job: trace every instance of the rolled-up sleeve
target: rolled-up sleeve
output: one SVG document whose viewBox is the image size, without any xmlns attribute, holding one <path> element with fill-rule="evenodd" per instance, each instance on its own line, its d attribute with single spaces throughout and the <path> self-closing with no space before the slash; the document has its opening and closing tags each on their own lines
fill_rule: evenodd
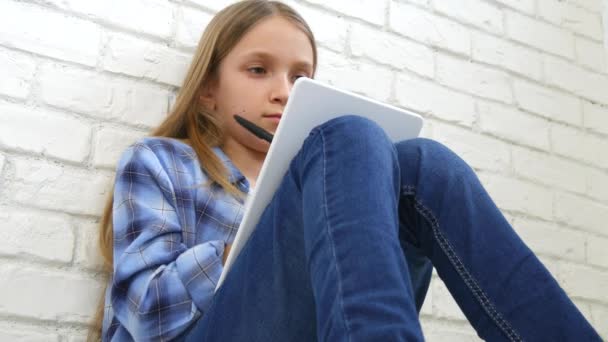
<svg viewBox="0 0 608 342">
<path fill-rule="evenodd" d="M 183 242 L 183 234 L 174 187 L 164 165 L 155 153 L 146 144 L 135 144 L 125 151 L 120 160 L 117 168 L 113 203 L 114 269 L 111 292 L 114 315 L 135 340 L 167 340 L 176 336 L 183 331 L 209 307 L 213 297 L 214 290 L 223 268 L 221 261 L 225 243 L 217 239 L 188 248 Z"/>
</svg>

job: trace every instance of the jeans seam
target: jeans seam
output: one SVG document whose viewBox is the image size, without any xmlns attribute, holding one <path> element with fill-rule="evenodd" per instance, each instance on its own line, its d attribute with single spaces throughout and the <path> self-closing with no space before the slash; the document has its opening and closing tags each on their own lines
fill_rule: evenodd
<svg viewBox="0 0 608 342">
<path fill-rule="evenodd" d="M 416 209 L 431 225 L 435 237 L 441 249 L 445 254 L 464 282 L 486 313 L 502 331 L 506 334 L 510 341 L 523 341 L 522 339 L 508 322 L 502 316 L 495 307 L 475 279 L 466 268 L 455 252 L 448 239 L 443 234 L 439 228 L 438 222 L 432 211 L 422 204 L 415 195 L 416 193 L 415 187 L 406 185 L 402 189 L 402 195 L 412 195 L 414 199 Z"/>
<path fill-rule="evenodd" d="M 331 234 L 329 215 L 328 211 L 327 190 L 326 182 L 327 176 L 327 172 L 326 163 L 327 159 L 325 143 L 325 138 L 323 129 L 319 129 L 320 136 L 322 144 L 321 143 L 323 154 L 323 200 L 325 209 L 326 225 L 326 231 L 328 238 L 330 242 L 332 255 L 335 261 L 337 258 L 335 248 L 335 244 Z M 350 331 L 349 325 L 344 308 L 342 299 L 343 297 L 343 293 L 341 275 L 340 269 L 338 263 L 334 262 L 336 270 L 337 276 L 337 286 L 339 298 L 338 302 L 340 306 L 342 317 L 348 341 L 351 340 L 349 331 Z"/>
</svg>

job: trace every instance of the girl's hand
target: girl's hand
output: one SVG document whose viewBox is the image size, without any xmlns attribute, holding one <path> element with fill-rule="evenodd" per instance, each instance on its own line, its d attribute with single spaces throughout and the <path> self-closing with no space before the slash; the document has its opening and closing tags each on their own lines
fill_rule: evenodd
<svg viewBox="0 0 608 342">
<path fill-rule="evenodd" d="M 230 252 L 231 246 L 231 244 L 226 244 L 224 250 L 224 252 L 222 258 L 222 265 L 225 265 L 226 261 L 227 258 Z"/>
</svg>

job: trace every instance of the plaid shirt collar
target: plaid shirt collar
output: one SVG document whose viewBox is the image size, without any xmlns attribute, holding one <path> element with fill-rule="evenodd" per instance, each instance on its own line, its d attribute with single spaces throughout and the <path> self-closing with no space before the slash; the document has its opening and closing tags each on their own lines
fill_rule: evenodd
<svg viewBox="0 0 608 342">
<path fill-rule="evenodd" d="M 233 163 L 230 159 L 223 151 L 221 148 L 216 146 L 212 148 L 215 153 L 229 170 L 229 183 L 236 184 L 241 182 L 249 184 L 246 178 L 241 172 Z"/>
</svg>

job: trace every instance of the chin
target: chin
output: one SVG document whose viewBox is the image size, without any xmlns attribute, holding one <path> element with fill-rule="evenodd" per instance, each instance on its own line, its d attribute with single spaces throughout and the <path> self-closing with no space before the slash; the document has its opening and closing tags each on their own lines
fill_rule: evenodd
<svg viewBox="0 0 608 342">
<path fill-rule="evenodd" d="M 270 147 L 269 143 L 260 139 L 254 138 L 252 139 L 247 139 L 247 141 L 243 144 L 242 145 L 247 147 L 248 149 L 258 153 L 267 153 Z"/>
<path fill-rule="evenodd" d="M 264 146 L 263 146 L 259 148 L 255 148 L 256 151 L 262 153 L 267 154 L 270 148 L 270 144 L 263 142 Z"/>
</svg>

